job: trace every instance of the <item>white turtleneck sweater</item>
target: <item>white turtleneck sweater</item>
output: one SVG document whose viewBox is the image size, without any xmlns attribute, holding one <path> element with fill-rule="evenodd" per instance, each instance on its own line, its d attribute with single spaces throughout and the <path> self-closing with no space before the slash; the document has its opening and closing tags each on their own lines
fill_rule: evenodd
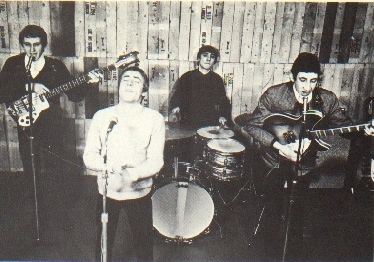
<svg viewBox="0 0 374 262">
<path fill-rule="evenodd" d="M 140 103 L 131 109 L 120 104 L 115 106 L 100 110 L 95 113 L 87 136 L 85 149 L 83 157 L 85 165 L 88 169 L 88 173 L 96 173 L 98 177 L 98 185 L 100 194 L 103 194 L 103 181 L 102 172 L 104 165 L 105 139 L 110 121 L 115 117 L 119 120 L 108 135 L 107 146 L 107 162 L 108 176 L 112 175 L 111 171 L 114 163 L 121 163 L 126 169 L 132 178 L 137 176 L 138 180 L 130 185 L 125 185 L 118 191 L 113 190 L 108 186 L 107 197 L 118 200 L 134 199 L 142 197 L 146 195 L 151 191 L 152 182 L 152 177 L 160 170 L 163 165 L 163 155 L 165 139 L 165 125 L 163 117 L 160 113 L 152 109 L 144 108 Z"/>
</svg>

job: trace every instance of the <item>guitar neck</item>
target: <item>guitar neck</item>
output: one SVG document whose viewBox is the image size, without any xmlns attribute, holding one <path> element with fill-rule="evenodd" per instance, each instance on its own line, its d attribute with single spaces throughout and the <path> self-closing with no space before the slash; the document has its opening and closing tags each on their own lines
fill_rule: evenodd
<svg viewBox="0 0 374 262">
<path fill-rule="evenodd" d="M 315 137 L 321 137 L 325 136 L 341 134 L 346 133 L 354 132 L 364 130 L 365 127 L 369 125 L 370 124 L 361 124 L 359 125 L 350 126 L 346 127 L 343 127 L 331 129 L 321 130 L 317 130 L 309 131 L 310 134 Z"/>
<path fill-rule="evenodd" d="M 84 83 L 85 83 L 91 78 L 87 75 L 89 74 L 87 74 L 72 80 L 69 82 L 59 86 L 51 91 L 43 94 L 42 95 L 48 100 L 66 91 L 70 90 L 83 84 Z"/>
</svg>

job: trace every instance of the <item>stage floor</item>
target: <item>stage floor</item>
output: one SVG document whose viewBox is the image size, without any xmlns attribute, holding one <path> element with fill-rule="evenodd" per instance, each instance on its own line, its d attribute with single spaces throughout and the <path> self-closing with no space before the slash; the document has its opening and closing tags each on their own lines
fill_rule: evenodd
<svg viewBox="0 0 374 262">
<path fill-rule="evenodd" d="M 79 175 L 72 170 L 43 173 L 43 180 L 37 185 L 41 196 L 39 200 L 40 222 L 40 240 L 36 242 L 35 223 L 35 203 L 32 192 L 25 191 L 24 183 L 26 179 L 23 173 L 0 173 L 1 195 L 0 213 L 1 217 L 1 231 L 0 260 L 58 260 L 63 261 L 82 260 L 93 260 L 96 231 L 94 219 L 96 195 L 97 191 L 96 177 Z M 352 196 L 346 189 L 312 189 L 310 204 L 312 211 L 310 215 L 308 233 L 304 238 L 304 261 L 373 261 L 373 196 L 372 185 L 368 183 L 358 187 Z M 166 243 L 163 236 L 156 232 L 153 236 L 155 240 L 154 257 L 156 261 L 259 261 L 264 253 L 269 251 L 266 241 L 257 235 L 253 238 L 254 229 L 261 210 L 255 197 L 248 191 L 244 190 L 232 204 L 225 205 L 217 215 L 219 219 L 214 218 L 210 227 L 211 232 L 195 238 L 191 244 L 182 243 Z M 124 230 L 124 226 L 119 226 L 120 236 L 115 241 L 114 260 L 124 256 L 128 260 L 134 260 L 131 243 L 131 233 Z M 120 218 L 120 225 L 127 223 L 125 215 Z"/>
</svg>

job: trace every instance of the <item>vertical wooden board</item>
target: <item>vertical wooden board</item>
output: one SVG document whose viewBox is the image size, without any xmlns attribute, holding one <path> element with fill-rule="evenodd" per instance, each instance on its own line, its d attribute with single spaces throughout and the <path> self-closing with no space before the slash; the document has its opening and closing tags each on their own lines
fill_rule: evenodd
<svg viewBox="0 0 374 262">
<path fill-rule="evenodd" d="M 0 118 L 0 166 L 0 171 L 9 171 L 10 167 L 9 162 L 9 155 L 7 143 L 6 132 L 6 120 L 4 112 L 6 111 L 4 104 L 0 104 L 0 113 L 1 111 Z"/>
<path fill-rule="evenodd" d="M 186 51 L 189 50 L 190 34 L 191 12 L 192 12 L 191 7 L 192 2 L 188 1 L 182 1 L 181 4 L 181 10 L 180 25 L 179 46 L 179 60 L 182 61 L 188 61 L 189 59 L 189 52 Z"/>
<path fill-rule="evenodd" d="M 17 54 L 20 52 L 19 39 L 19 32 L 20 30 L 19 25 L 18 10 L 18 6 L 16 1 L 11 1 L 7 2 L 7 9 L 8 29 L 9 37 L 10 53 L 13 54 Z"/>
<path fill-rule="evenodd" d="M 243 87 L 242 86 L 241 101 L 241 114 L 245 113 L 246 112 L 250 112 L 256 107 L 257 103 L 257 101 L 256 100 L 253 104 L 252 101 L 252 94 L 254 82 L 253 80 L 254 78 L 254 72 L 255 64 L 251 63 L 246 63 L 244 64 L 243 73 L 243 79 L 242 83 Z"/>
<path fill-rule="evenodd" d="M 60 95 L 60 104 L 62 108 L 64 113 L 64 117 L 69 118 L 75 118 L 75 105 L 73 102 L 69 101 L 67 95 L 63 93 L 64 94 Z M 74 58 L 64 57 L 62 57 L 61 60 L 65 65 L 71 74 L 73 74 L 74 70 Z"/>
<path fill-rule="evenodd" d="M 336 63 L 338 60 L 338 56 L 340 52 L 341 49 L 339 44 L 340 40 L 344 15 L 345 7 L 345 3 L 339 3 L 337 10 L 337 12 L 335 22 L 333 36 L 331 47 L 329 63 Z"/>
<path fill-rule="evenodd" d="M 6 115 L 5 118 L 5 127 L 7 136 L 6 137 L 8 148 L 9 161 L 10 171 L 14 172 L 23 170 L 23 166 L 20 155 L 19 150 L 19 142 L 18 138 L 17 125 L 13 119 L 8 115 Z"/>
<path fill-rule="evenodd" d="M 17 1 L 18 11 L 18 17 L 19 27 L 20 31 L 26 26 L 29 24 L 29 15 L 28 2 L 26 1 Z"/>
<path fill-rule="evenodd" d="M 224 2 L 223 14 L 222 23 L 221 42 L 220 43 L 220 61 L 224 62 L 228 62 L 230 61 L 230 57 L 232 41 L 233 21 L 234 18 L 235 4 L 234 2 Z"/>
<path fill-rule="evenodd" d="M 173 61 L 170 61 L 169 70 L 170 70 L 169 75 L 169 97 L 170 99 L 170 95 L 173 91 L 173 88 L 180 75 L 179 73 L 180 67 L 180 62 L 175 60 L 171 60 Z"/>
<path fill-rule="evenodd" d="M 99 91 L 98 84 L 93 84 L 89 93 L 86 95 L 85 100 L 85 118 L 92 118 L 92 117 L 96 111 L 100 109 L 99 106 Z M 84 72 L 88 72 L 94 68 L 98 68 L 98 63 L 97 58 L 83 57 L 84 68 Z"/>
<path fill-rule="evenodd" d="M 344 64 L 344 69 L 342 77 L 341 89 L 340 96 L 340 100 L 347 105 L 347 109 L 349 113 L 350 107 L 349 103 L 350 101 L 350 96 L 354 94 L 351 94 L 352 83 L 353 81 L 354 69 L 355 65 L 353 64 Z"/>
<path fill-rule="evenodd" d="M 370 95 L 372 93 L 373 79 L 374 70 L 372 70 L 373 68 L 371 64 L 365 64 L 362 71 L 362 74 L 360 74 L 360 78 L 357 90 L 357 94 L 358 94 L 355 106 L 354 108 L 356 112 L 355 113 L 356 118 L 358 122 L 362 122 L 364 121 L 363 117 L 364 113 L 363 112 L 364 110 L 363 105 L 364 107 L 364 102 Z"/>
<path fill-rule="evenodd" d="M 188 61 L 180 61 L 179 64 L 179 73 L 178 78 L 179 78 L 185 73 L 189 71 L 190 71 L 190 62 Z"/>
<path fill-rule="evenodd" d="M 31 24 L 38 25 L 39 27 L 40 23 L 41 3 L 42 2 L 36 1 L 28 1 L 29 22 Z"/>
<path fill-rule="evenodd" d="M 256 3 L 250 2 L 246 2 L 243 25 L 243 32 L 240 57 L 240 62 L 242 63 L 246 63 L 250 61 L 251 61 L 252 46 L 253 40 L 254 28 L 256 13 Z"/>
<path fill-rule="evenodd" d="M 241 114 L 241 110 L 242 106 L 241 103 L 242 99 L 243 79 L 243 73 L 244 65 L 240 63 L 235 63 L 234 66 L 234 76 L 233 81 L 232 100 L 231 102 L 232 106 L 232 119 Z"/>
<path fill-rule="evenodd" d="M 220 49 L 220 45 L 222 28 L 223 10 L 224 2 L 218 1 L 219 2 L 214 1 L 213 4 L 213 9 L 212 24 L 211 41 L 211 45 L 217 48 L 218 49 Z"/>
<path fill-rule="evenodd" d="M 269 64 L 264 64 L 263 79 L 263 89 L 267 89 L 269 87 L 273 85 L 274 81 L 274 77 L 275 65 L 273 64 L 271 64 L 267 63 Z"/>
<path fill-rule="evenodd" d="M 307 2 L 305 6 L 305 10 L 304 19 L 301 37 L 300 52 L 311 52 L 311 48 L 313 36 L 313 31 L 315 23 L 317 11 L 317 3 L 313 2 Z"/>
<path fill-rule="evenodd" d="M 61 2 L 53 1 L 51 1 L 50 6 L 51 10 L 50 11 L 50 18 L 48 21 L 50 20 L 51 27 L 54 29 L 52 33 L 47 35 L 50 35 L 50 41 L 48 41 L 49 45 L 48 45 L 51 50 L 52 55 L 60 54 L 62 50 L 55 50 L 57 49 L 61 49 L 61 47 L 63 47 L 60 42 L 62 38 L 63 32 L 61 15 L 62 11 Z"/>
<path fill-rule="evenodd" d="M 254 28 L 254 32 L 252 45 L 251 62 L 256 63 L 260 61 L 261 56 L 263 32 L 264 26 L 263 28 L 265 16 L 266 3 L 264 2 L 257 2 L 256 9 L 256 14 Z"/>
<path fill-rule="evenodd" d="M 284 64 L 283 75 L 283 81 L 281 82 L 287 82 L 291 81 L 292 74 L 291 72 L 292 64 Z"/>
<path fill-rule="evenodd" d="M 85 143 L 85 120 L 83 119 L 75 119 L 75 127 L 76 151 L 77 155 L 82 157 L 83 155 Z"/>
<path fill-rule="evenodd" d="M 324 64 L 323 73 L 322 88 L 332 91 L 333 87 L 334 75 L 335 69 L 335 65 L 337 64 Z"/>
<path fill-rule="evenodd" d="M 75 55 L 79 57 L 81 57 L 85 56 L 86 52 L 86 47 L 85 49 L 87 39 L 85 39 L 85 9 L 86 3 L 82 1 L 75 1 L 75 12 L 74 17 L 75 33 Z"/>
<path fill-rule="evenodd" d="M 159 37 L 158 41 L 159 49 L 158 59 L 168 59 L 169 47 L 169 35 L 170 15 L 170 2 L 165 1 L 161 1 L 160 4 L 160 11 L 161 9 L 159 24 Z"/>
<path fill-rule="evenodd" d="M 96 29 L 96 6 L 97 2 L 85 2 L 85 43 L 86 57 L 97 57 L 96 42 L 97 41 L 96 36 L 97 38 Z"/>
<path fill-rule="evenodd" d="M 149 106 L 150 108 L 158 111 L 166 117 L 167 116 L 169 88 L 169 60 L 150 60 L 149 63 L 150 85 L 149 92 Z"/>
<path fill-rule="evenodd" d="M 230 54 L 230 62 L 239 62 L 240 60 L 240 49 L 242 40 L 243 30 L 243 26 L 245 7 L 245 2 L 235 2 L 235 10 L 233 20 L 233 24 L 231 41 Z"/>
<path fill-rule="evenodd" d="M 181 13 L 181 2 L 174 1 L 170 1 L 170 15 L 169 36 L 169 40 L 168 38 L 169 47 L 168 56 L 170 60 L 178 60 L 179 58 L 179 33 L 180 35 L 179 29 Z"/>
<path fill-rule="evenodd" d="M 149 6 L 149 12 L 148 33 L 148 59 L 151 60 L 158 59 L 159 47 L 159 25 L 161 9 L 160 4 L 159 2 L 151 2 Z"/>
<path fill-rule="evenodd" d="M 99 108 L 102 109 L 108 107 L 108 83 L 107 78 L 103 78 L 101 82 L 99 82 Z M 101 68 L 106 68 L 107 66 L 107 61 L 106 57 L 102 58 L 98 58 L 98 67 Z"/>
<path fill-rule="evenodd" d="M 258 102 L 258 101 L 260 97 L 265 90 L 263 84 L 263 80 L 264 64 L 258 63 L 256 64 L 254 64 L 254 70 L 253 81 L 252 92 L 251 103 L 253 108 L 251 109 L 253 110 L 256 104 L 257 106 Z"/>
<path fill-rule="evenodd" d="M 206 45 L 211 45 L 212 23 L 213 2 L 211 1 L 205 1 L 202 3 L 201 14 L 201 28 L 200 39 L 199 41 L 201 46 Z"/>
<path fill-rule="evenodd" d="M 117 53 L 116 51 L 117 56 L 120 54 L 125 54 L 127 49 L 126 44 L 128 40 L 127 37 L 127 29 L 128 31 L 127 22 L 127 17 L 128 1 L 118 1 L 117 4 L 117 10 L 116 25 L 117 33 L 116 31 L 117 36 L 116 43 L 117 49 Z"/>
<path fill-rule="evenodd" d="M 9 39 L 8 17 L 7 13 L 8 13 L 7 7 L 7 3 L 6 2 L 2 2 L 1 5 L 5 8 L 2 10 L 0 10 L 0 52 L 3 53 L 8 53 L 10 52 Z"/>
<path fill-rule="evenodd" d="M 198 52 L 199 47 L 200 49 L 200 36 L 201 14 L 201 10 L 202 2 L 198 2 L 194 1 L 192 2 L 191 11 L 191 23 L 190 38 L 189 55 L 188 60 L 191 61 L 195 61 L 196 59 L 196 55 Z"/>
<path fill-rule="evenodd" d="M 356 17 L 352 38 L 355 39 L 355 44 L 350 53 L 348 62 L 351 63 L 355 63 L 359 62 L 360 54 L 361 51 L 364 46 L 363 44 L 364 40 L 363 38 L 363 34 L 365 23 L 366 14 L 368 9 L 368 3 L 357 3 L 358 7 L 357 5 Z"/>
<path fill-rule="evenodd" d="M 73 66 L 73 71 L 71 71 L 72 75 L 76 78 L 78 78 L 84 71 L 84 65 L 83 58 L 81 57 L 74 57 L 73 59 L 72 57 L 74 68 Z M 83 99 L 82 101 L 75 103 L 75 118 L 78 119 L 85 119 L 85 103 Z M 92 85 L 89 86 L 92 87 Z"/>
<path fill-rule="evenodd" d="M 261 63 L 270 63 L 271 59 L 273 41 L 275 25 L 276 17 L 276 10 L 277 4 L 273 2 L 270 2 L 266 3 L 266 8 L 263 29 L 264 27 L 262 42 L 260 60 Z"/>
<path fill-rule="evenodd" d="M 115 1 L 107 1 L 105 2 L 106 8 L 105 28 L 106 38 L 106 57 L 111 57 L 109 58 L 117 57 L 117 40 L 116 42 L 117 36 L 116 24 L 117 18 L 117 14 L 116 10 L 117 6 L 117 2 Z"/>
<path fill-rule="evenodd" d="M 284 70 L 284 64 L 274 64 L 274 72 L 273 81 L 273 85 L 281 84 L 283 82 Z"/>
<path fill-rule="evenodd" d="M 107 55 L 107 26 L 106 28 L 107 20 L 106 7 L 106 3 L 102 1 L 98 1 L 100 2 L 97 2 L 96 13 L 96 44 L 95 42 L 98 57 L 106 57 Z"/>
<path fill-rule="evenodd" d="M 132 1 L 128 1 L 126 21 L 127 31 L 126 40 L 127 38 L 126 44 L 126 48 L 125 52 L 128 53 L 130 52 L 138 49 L 137 45 L 138 41 L 137 42 L 138 32 L 139 30 L 143 30 L 142 28 L 138 28 L 138 13 L 139 9 L 138 6 L 138 2 Z"/>
<path fill-rule="evenodd" d="M 108 97 L 107 95 L 108 100 L 107 102 L 108 106 L 112 106 L 118 104 L 119 100 L 118 91 L 119 88 L 118 83 L 119 73 L 119 69 L 116 68 L 115 70 L 109 71 L 106 72 L 107 75 L 105 76 L 107 83 L 108 93 Z M 115 58 L 107 58 L 107 64 L 111 64 L 115 63 L 117 59 Z"/>
<path fill-rule="evenodd" d="M 285 63 L 289 61 L 291 45 L 295 43 L 291 43 L 293 24 L 296 8 L 296 3 L 288 2 L 286 2 L 285 5 L 283 20 L 282 25 L 281 40 L 281 44 L 279 54 L 279 58 L 280 58 L 278 62 Z"/>
<path fill-rule="evenodd" d="M 56 32 L 54 27 L 52 32 L 51 15 L 51 5 L 50 7 L 51 2 L 49 1 L 41 1 L 43 2 L 39 2 L 40 4 L 37 15 L 38 15 L 40 20 L 39 25 L 44 29 L 47 34 L 47 39 L 48 43 L 51 43 L 51 39 L 52 33 Z M 51 48 L 51 44 L 48 44 L 45 49 L 44 53 L 48 55 L 52 54 Z M 61 21 L 62 17 L 62 16 L 58 17 Z"/>
<path fill-rule="evenodd" d="M 148 14 L 148 4 L 150 3 L 143 1 L 139 1 L 138 4 L 139 4 L 138 21 L 138 28 L 141 28 L 138 33 L 138 37 L 137 42 L 138 42 L 137 47 L 138 47 L 139 55 L 138 53 L 139 60 L 143 60 L 147 58 L 147 54 L 148 50 L 147 48 L 148 44 L 147 40 L 148 36 Z"/>
<path fill-rule="evenodd" d="M 311 53 L 313 53 L 318 56 L 320 51 L 321 45 L 321 41 L 324 23 L 326 10 L 327 3 L 317 3 L 317 11 L 314 29 L 313 32 L 313 36 L 311 48 Z"/>
<path fill-rule="evenodd" d="M 223 64 L 222 67 L 223 77 L 222 77 L 224 82 L 226 93 L 226 95 L 229 99 L 232 104 L 233 83 L 234 71 L 234 64 L 232 63 L 221 63 Z"/>
<path fill-rule="evenodd" d="M 362 47 L 360 51 L 359 61 L 362 63 L 374 62 L 374 61 L 369 58 L 371 58 L 371 54 L 374 54 L 373 48 L 374 44 L 374 2 L 372 3 L 368 3 L 368 6 L 366 14 L 364 28 L 362 38 Z"/>
<path fill-rule="evenodd" d="M 273 42 L 271 60 L 272 63 L 279 63 L 280 61 L 280 48 L 282 44 L 281 39 L 282 26 L 285 7 L 285 3 L 283 2 L 277 2 L 276 5 L 276 9 L 275 22 L 274 31 Z"/>
<path fill-rule="evenodd" d="M 344 64 L 335 64 L 334 77 L 332 84 L 332 86 L 330 90 L 334 92 L 338 98 L 339 96 L 340 98 L 341 93 L 343 77 L 344 69 Z"/>
<path fill-rule="evenodd" d="M 305 9 L 305 4 L 304 2 L 300 2 L 296 4 L 296 9 L 293 24 L 293 28 L 291 38 L 291 47 L 290 51 L 289 60 L 287 60 L 291 63 L 295 60 L 299 53 L 300 52 L 301 36 L 303 24 Z"/>
</svg>

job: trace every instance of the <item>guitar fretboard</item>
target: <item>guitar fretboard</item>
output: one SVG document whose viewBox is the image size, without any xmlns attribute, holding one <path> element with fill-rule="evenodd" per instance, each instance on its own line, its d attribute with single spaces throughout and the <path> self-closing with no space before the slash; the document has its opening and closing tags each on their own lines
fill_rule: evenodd
<svg viewBox="0 0 374 262">
<path fill-rule="evenodd" d="M 40 95 L 40 97 L 43 96 L 49 99 L 62 93 L 63 92 L 67 91 L 76 87 L 82 84 L 87 82 L 90 78 L 87 73 L 87 75 L 82 76 L 70 81 L 70 82 L 64 84 L 55 88 L 50 92 L 45 93 Z"/>
<path fill-rule="evenodd" d="M 324 136 L 341 134 L 346 133 L 359 131 L 364 130 L 365 127 L 369 125 L 370 124 L 362 124 L 360 125 L 350 126 L 346 127 L 336 128 L 332 129 L 320 130 L 309 131 L 313 136 L 320 137 Z"/>
</svg>

